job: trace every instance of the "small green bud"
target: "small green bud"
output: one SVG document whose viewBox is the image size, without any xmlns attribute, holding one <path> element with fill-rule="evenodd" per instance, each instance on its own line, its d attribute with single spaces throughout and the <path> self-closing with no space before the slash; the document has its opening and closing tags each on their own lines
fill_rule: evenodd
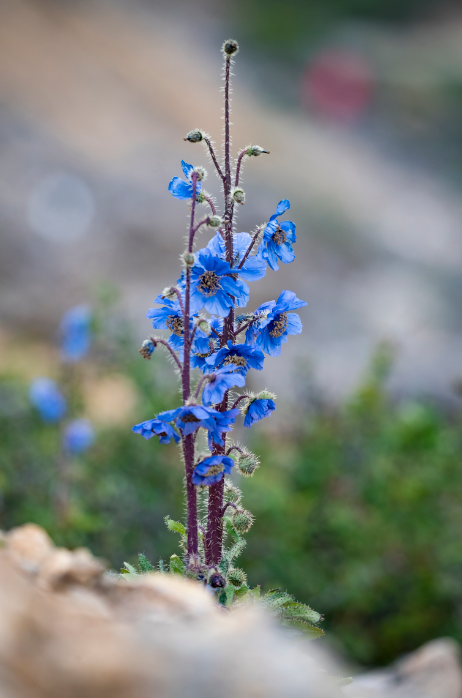
<svg viewBox="0 0 462 698">
<path fill-rule="evenodd" d="M 276 399 L 276 395 L 265 389 L 266 390 L 264 390 L 257 394 L 256 399 L 269 399 L 274 400 Z"/>
<path fill-rule="evenodd" d="M 224 496 L 227 502 L 230 502 L 234 504 L 237 504 L 241 501 L 242 493 L 239 488 L 234 485 L 230 479 L 226 478 L 225 479 L 224 492 Z M 232 457 L 232 454 L 229 455 Z"/>
<path fill-rule="evenodd" d="M 184 252 L 181 258 L 183 263 L 186 267 L 193 267 L 196 261 L 194 253 L 190 252 Z"/>
<path fill-rule="evenodd" d="M 247 149 L 246 154 L 246 155 L 251 156 L 259 156 L 263 153 L 270 154 L 270 151 L 265 150 L 259 146 L 257 145 L 255 146 L 251 146 Z"/>
<path fill-rule="evenodd" d="M 211 333 L 211 326 L 207 320 L 205 319 L 200 319 L 198 323 L 198 329 L 199 329 L 204 333 L 208 335 Z"/>
<path fill-rule="evenodd" d="M 245 477 L 251 477 L 258 468 L 259 464 L 257 457 L 253 454 L 249 452 L 242 454 L 237 464 L 237 468 L 240 473 Z"/>
<path fill-rule="evenodd" d="M 228 582 L 235 587 L 239 588 L 246 583 L 247 579 L 245 572 L 242 569 L 238 568 L 231 567 L 228 573 Z"/>
<path fill-rule="evenodd" d="M 207 175 L 207 171 L 203 167 L 199 166 L 193 169 L 193 173 L 196 173 L 197 177 L 197 181 L 203 181 L 206 179 Z"/>
<path fill-rule="evenodd" d="M 230 39 L 229 39 L 224 42 L 222 49 L 225 55 L 230 56 L 237 53 L 239 49 L 239 46 L 237 41 Z"/>
<path fill-rule="evenodd" d="M 235 187 L 232 191 L 231 195 L 232 195 L 233 200 L 237 203 L 243 205 L 245 202 L 245 193 L 243 189 L 239 187 Z"/>
<path fill-rule="evenodd" d="M 232 518 L 232 523 L 234 527 L 238 533 L 245 533 L 249 531 L 253 523 L 254 519 L 253 515 L 247 510 L 239 509 L 234 511 Z"/>
<path fill-rule="evenodd" d="M 157 344 L 154 339 L 147 339 L 143 341 L 143 342 L 139 352 L 144 359 L 150 359 L 154 351 Z"/>
<path fill-rule="evenodd" d="M 184 141 L 188 141 L 194 143 L 200 142 L 203 140 L 204 136 L 203 132 L 199 129 L 192 129 L 194 130 L 190 131 L 184 139 Z"/>
<path fill-rule="evenodd" d="M 213 228 L 217 228 L 221 226 L 223 222 L 222 218 L 217 215 L 213 215 L 208 217 L 208 225 Z"/>
</svg>

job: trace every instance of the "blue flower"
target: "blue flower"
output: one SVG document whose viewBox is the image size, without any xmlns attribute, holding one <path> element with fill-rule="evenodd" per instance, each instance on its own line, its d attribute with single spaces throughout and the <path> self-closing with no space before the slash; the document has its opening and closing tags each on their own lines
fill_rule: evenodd
<svg viewBox="0 0 462 698">
<path fill-rule="evenodd" d="M 159 416 L 155 418 L 136 425 L 132 429 L 133 432 L 140 434 L 147 440 L 151 438 L 154 435 L 159 436 L 159 442 L 163 444 L 169 444 L 172 438 L 173 438 L 177 444 L 180 440 L 180 437 L 170 424 L 166 421 L 159 419 Z"/>
<path fill-rule="evenodd" d="M 246 283 L 240 279 L 231 279 L 232 270 L 229 263 L 214 256 L 209 249 L 200 249 L 196 254 L 196 262 L 191 271 L 191 313 L 199 312 L 204 307 L 210 313 L 225 318 L 235 303 L 239 306 L 246 305 L 249 297 L 249 289 Z M 235 297 L 234 303 L 231 297 Z"/>
<path fill-rule="evenodd" d="M 167 411 L 159 414 L 158 417 L 167 422 L 175 421 L 178 427 L 181 429 L 184 436 L 191 434 L 201 427 L 209 431 L 209 437 L 212 432 L 217 439 L 216 443 L 223 445 L 222 433 L 231 430 L 231 426 L 239 413 L 238 409 L 220 412 L 210 407 L 203 405 L 186 405 L 173 410 Z"/>
<path fill-rule="evenodd" d="M 93 426 L 91 422 L 85 419 L 77 419 L 68 423 L 65 428 L 63 435 L 63 447 L 70 453 L 76 454 L 85 452 L 93 443 L 95 439 L 95 434 Z"/>
<path fill-rule="evenodd" d="M 266 261 L 259 256 L 249 256 L 239 270 L 239 265 L 252 241 L 252 237 L 247 233 L 235 233 L 233 236 L 233 253 L 234 257 L 232 267 L 239 275 L 242 278 L 248 281 L 258 280 L 264 277 L 266 273 Z M 206 246 L 214 255 L 222 259 L 226 259 L 226 250 L 225 243 L 219 230 Z"/>
<path fill-rule="evenodd" d="M 271 320 L 271 313 L 277 301 L 271 301 L 261 304 L 250 317 L 245 318 L 243 325 L 251 319 L 253 320 L 246 331 L 246 342 L 253 344 L 255 343 L 255 338 L 261 331 Z"/>
<path fill-rule="evenodd" d="M 215 425 L 213 430 L 209 430 L 208 435 L 208 441 L 209 449 L 212 451 L 215 445 L 223 446 L 224 444 L 223 434 L 232 430 L 232 426 L 241 410 L 236 408 L 223 412 L 218 412 L 215 416 Z"/>
<path fill-rule="evenodd" d="M 196 331 L 191 350 L 191 356 L 190 361 L 191 368 L 198 368 L 204 372 L 211 372 L 212 368 L 206 363 L 206 358 L 215 353 L 219 348 L 219 340 L 216 334 L 212 332 L 208 336 L 198 328 Z M 223 328 L 223 319 L 212 316 L 208 321 L 211 327 L 220 335 Z"/>
<path fill-rule="evenodd" d="M 67 407 L 66 401 L 55 382 L 47 377 L 41 377 L 34 380 L 29 389 L 29 396 L 32 403 L 38 410 L 43 420 L 50 423 L 57 422 L 62 418 L 66 411 Z"/>
<path fill-rule="evenodd" d="M 210 374 L 209 380 L 205 385 L 202 396 L 203 403 L 206 405 L 215 404 L 221 402 L 227 390 L 233 387 L 243 387 L 245 384 L 245 376 L 235 372 L 232 372 L 232 366 L 226 366 Z"/>
<path fill-rule="evenodd" d="M 215 368 L 220 368 L 224 366 L 245 376 L 248 370 L 252 368 L 262 371 L 264 359 L 264 354 L 255 345 L 245 344 L 239 344 L 233 345 L 230 339 L 226 347 L 222 347 L 216 354 L 206 358 L 206 362 Z"/>
<path fill-rule="evenodd" d="M 192 480 L 194 485 L 203 485 L 210 486 L 220 481 L 223 477 L 225 473 L 230 474 L 235 463 L 233 459 L 227 456 L 221 455 L 215 455 L 204 459 L 194 468 Z"/>
<path fill-rule="evenodd" d="M 287 335 L 294 335 L 302 333 L 302 324 L 298 315 L 289 311 L 300 308 L 307 305 L 307 303 L 297 298 L 295 293 L 286 290 L 281 293 L 269 317 L 270 321 L 261 331 L 256 338 L 256 345 L 261 347 L 262 350 L 271 356 L 279 356 L 281 352 L 281 344 L 287 342 Z"/>
<path fill-rule="evenodd" d="M 178 301 L 173 301 L 159 296 L 153 301 L 163 303 L 164 307 L 158 309 L 150 308 L 146 316 L 147 318 L 152 320 L 152 328 L 168 330 L 172 333 L 168 340 L 169 345 L 177 352 L 184 346 L 184 320 L 180 305 Z M 192 319 L 189 326 L 192 330 Z"/>
<path fill-rule="evenodd" d="M 292 248 L 292 244 L 296 242 L 295 224 L 290 221 L 286 221 L 279 223 L 277 217 L 290 208 L 290 204 L 288 200 L 281 200 L 278 205 L 275 214 L 272 215 L 264 231 L 263 240 L 258 249 L 257 257 L 262 258 L 267 261 L 269 266 L 274 270 L 279 270 L 278 259 L 286 264 L 291 262 L 295 259 L 295 254 Z"/>
<path fill-rule="evenodd" d="M 59 331 L 62 339 L 61 348 L 61 355 L 63 360 L 69 362 L 74 362 L 80 360 L 87 354 L 91 344 L 91 334 L 90 330 L 91 322 L 91 312 L 88 306 L 84 305 L 78 305 L 68 310 L 64 315 L 61 321 Z"/>
<path fill-rule="evenodd" d="M 276 405 L 273 399 L 269 398 L 257 398 L 259 397 L 253 399 L 247 407 L 244 422 L 244 427 L 250 428 L 252 424 L 268 416 L 276 409 Z"/>
<path fill-rule="evenodd" d="M 193 194 L 192 178 L 193 166 L 182 160 L 181 163 L 182 169 L 188 181 L 187 182 L 178 177 L 173 177 L 168 186 L 168 191 L 176 198 L 183 200 L 187 200 L 192 198 Z M 196 195 L 200 193 L 201 189 L 201 182 L 196 180 Z"/>
</svg>

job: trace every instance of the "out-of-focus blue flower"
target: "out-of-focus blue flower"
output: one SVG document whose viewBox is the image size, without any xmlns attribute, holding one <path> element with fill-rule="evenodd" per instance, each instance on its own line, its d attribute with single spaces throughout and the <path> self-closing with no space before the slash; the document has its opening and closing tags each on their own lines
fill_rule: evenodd
<svg viewBox="0 0 462 698">
<path fill-rule="evenodd" d="M 209 436 L 212 431 L 218 439 L 217 444 L 223 445 L 222 433 L 231 430 L 231 426 L 239 413 L 238 409 L 220 412 L 210 407 L 203 405 L 185 405 L 174 410 L 166 411 L 157 416 L 167 422 L 175 422 L 182 431 L 185 436 L 193 433 L 201 427 L 209 431 Z"/>
<path fill-rule="evenodd" d="M 241 268 L 239 266 L 252 241 L 252 237 L 246 232 L 233 234 L 233 253 L 234 257 L 232 267 L 239 275 L 242 278 L 248 281 L 253 281 L 258 280 L 264 277 L 266 273 L 266 261 L 260 256 L 249 256 Z M 225 243 L 219 230 L 206 246 L 213 254 L 221 259 L 226 259 L 226 250 Z"/>
<path fill-rule="evenodd" d="M 209 377 L 209 381 L 205 383 L 202 396 L 203 403 L 206 405 L 215 404 L 221 402 L 227 390 L 233 387 L 243 387 L 245 384 L 245 376 L 236 372 L 232 371 L 232 366 L 227 366 L 213 372 Z"/>
<path fill-rule="evenodd" d="M 43 420 L 50 423 L 57 422 L 62 418 L 66 411 L 67 407 L 66 400 L 60 391 L 56 382 L 46 377 L 39 377 L 32 382 L 29 391 L 29 396 L 32 403 L 39 412 Z"/>
<path fill-rule="evenodd" d="M 164 307 L 158 309 L 150 308 L 146 316 L 147 318 L 152 320 L 152 328 L 168 330 L 172 333 L 168 340 L 169 345 L 175 350 L 178 351 L 184 347 L 184 321 L 183 316 L 179 302 L 165 298 L 157 297 L 154 302 L 164 303 Z M 191 319 L 190 324 L 192 330 L 193 322 Z"/>
<path fill-rule="evenodd" d="M 79 305 L 69 309 L 62 318 L 59 329 L 60 335 L 62 339 L 61 344 L 61 355 L 63 360 L 69 362 L 79 361 L 88 353 L 91 343 L 91 321 L 92 317 L 90 308 L 85 305 Z"/>
<path fill-rule="evenodd" d="M 284 263 L 289 263 L 293 261 L 296 256 L 291 245 L 296 242 L 296 227 L 294 223 L 290 221 L 286 221 L 279 223 L 277 217 L 290 208 L 290 202 L 287 200 L 281 200 L 278 205 L 276 211 L 271 217 L 264 231 L 262 242 L 258 249 L 257 257 L 266 260 L 273 270 L 279 270 L 278 259 Z"/>
<path fill-rule="evenodd" d="M 180 437 L 170 424 L 166 421 L 162 420 L 159 416 L 155 418 L 136 425 L 132 429 L 132 431 L 143 436 L 147 440 L 155 435 L 159 436 L 159 442 L 163 444 L 167 444 L 171 442 L 172 437 L 177 444 L 180 440 Z"/>
<path fill-rule="evenodd" d="M 182 160 L 181 163 L 182 169 L 188 181 L 185 181 L 178 177 L 173 177 L 168 186 L 168 191 L 176 198 L 183 200 L 187 200 L 192 198 L 193 194 L 192 178 L 193 166 Z M 201 192 L 201 182 L 196 180 L 196 196 Z"/>
<path fill-rule="evenodd" d="M 246 283 L 240 279 L 231 278 L 232 270 L 227 262 L 216 257 L 207 249 L 200 249 L 196 254 L 196 262 L 191 271 L 191 313 L 197 313 L 203 308 L 208 312 L 224 318 L 235 304 L 241 307 L 247 304 L 249 296 L 249 289 Z M 235 300 L 234 304 L 231 295 Z"/>
<path fill-rule="evenodd" d="M 194 485 L 203 485 L 210 486 L 220 481 L 223 477 L 225 473 L 230 474 L 235 463 L 233 459 L 227 456 L 221 455 L 215 455 L 204 459 L 194 468 L 192 480 Z"/>
<path fill-rule="evenodd" d="M 70 453 L 77 454 L 85 452 L 94 442 L 95 438 L 95 434 L 93 426 L 89 420 L 83 419 L 77 419 L 68 423 L 64 429 L 63 438 L 63 447 Z"/>
<path fill-rule="evenodd" d="M 270 356 L 279 356 L 281 352 L 281 344 L 287 342 L 287 335 L 294 335 L 302 333 L 302 324 L 298 315 L 289 311 L 297 309 L 307 305 L 307 303 L 297 298 L 294 292 L 284 290 L 280 295 L 271 313 L 270 320 L 256 337 L 256 345 Z"/>
<path fill-rule="evenodd" d="M 229 370 L 233 370 L 245 376 L 250 367 L 262 371 L 264 359 L 264 354 L 255 345 L 245 344 L 239 344 L 233 345 L 230 339 L 226 347 L 222 347 L 219 351 L 206 359 L 206 361 L 211 367 L 216 368 L 228 367 Z"/>
<path fill-rule="evenodd" d="M 271 412 L 276 409 L 276 404 L 272 398 L 259 398 L 257 397 L 252 400 L 246 410 L 244 422 L 244 427 L 250 428 L 252 424 L 266 417 L 270 416 Z"/>
</svg>

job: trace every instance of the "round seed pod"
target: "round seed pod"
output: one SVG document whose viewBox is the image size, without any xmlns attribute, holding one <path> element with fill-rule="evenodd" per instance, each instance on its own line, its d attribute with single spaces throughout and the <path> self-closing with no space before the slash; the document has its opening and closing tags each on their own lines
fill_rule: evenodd
<svg viewBox="0 0 462 698">
<path fill-rule="evenodd" d="M 259 463 L 257 458 L 254 454 L 250 453 L 244 453 L 239 459 L 237 466 L 238 471 L 245 477 L 251 477 L 259 467 Z"/>
<path fill-rule="evenodd" d="M 238 533 L 245 533 L 249 531 L 253 523 L 254 519 L 253 515 L 247 510 L 239 509 L 234 511 L 232 518 L 232 523 L 234 527 Z"/>
<path fill-rule="evenodd" d="M 241 585 L 246 583 L 247 579 L 245 572 L 242 569 L 238 568 L 231 567 L 228 573 L 228 582 L 238 589 Z"/>
<path fill-rule="evenodd" d="M 187 141 L 194 143 L 202 141 L 204 136 L 202 131 L 199 129 L 194 129 L 188 133 L 184 140 Z"/>
</svg>

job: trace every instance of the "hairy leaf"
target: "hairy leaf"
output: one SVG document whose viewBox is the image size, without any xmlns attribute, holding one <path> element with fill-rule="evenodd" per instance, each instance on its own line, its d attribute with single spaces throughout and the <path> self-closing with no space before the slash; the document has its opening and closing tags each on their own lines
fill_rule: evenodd
<svg viewBox="0 0 462 698">
<path fill-rule="evenodd" d="M 183 576 L 185 568 L 184 564 L 177 554 L 173 554 L 170 558 L 170 574 L 178 574 Z"/>
<path fill-rule="evenodd" d="M 170 531 L 178 533 L 181 535 L 185 535 L 186 533 L 186 529 L 184 525 L 179 522 L 173 520 L 168 516 L 165 517 L 165 522 L 167 526 L 167 527 Z"/>
</svg>

